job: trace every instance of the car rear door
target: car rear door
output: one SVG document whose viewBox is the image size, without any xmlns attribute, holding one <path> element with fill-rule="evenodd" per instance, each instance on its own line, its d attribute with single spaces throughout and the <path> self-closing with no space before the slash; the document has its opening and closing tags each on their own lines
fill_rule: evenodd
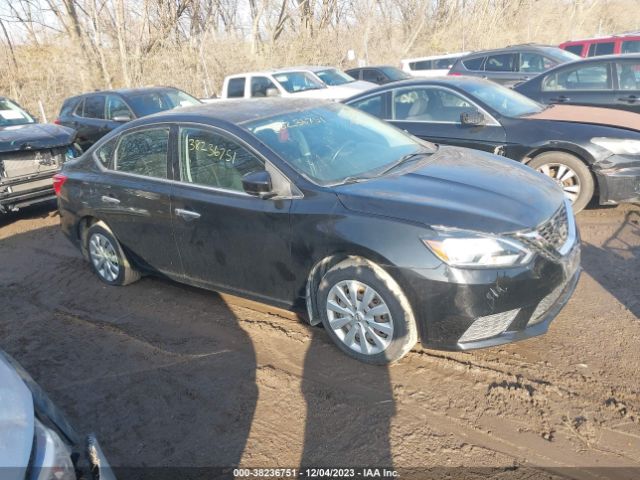
<svg viewBox="0 0 640 480">
<path fill-rule="evenodd" d="M 139 264 L 176 279 L 182 277 L 182 268 L 173 234 L 170 198 L 171 178 L 168 157 L 170 138 L 170 127 L 165 124 L 140 127 L 122 134 L 99 147 L 95 153 L 101 172 L 88 187 L 88 200 L 96 216 L 106 222 L 127 253 Z"/>
<path fill-rule="evenodd" d="M 86 95 L 84 100 L 76 109 L 73 115 L 74 127 L 78 133 L 78 142 L 83 149 L 87 149 L 111 130 L 109 123 L 105 118 L 105 107 L 106 95 L 102 94 Z"/>
<path fill-rule="evenodd" d="M 501 54 L 488 55 L 484 63 L 484 77 L 496 82 L 497 83 L 510 86 L 522 81 L 522 75 L 517 71 L 518 59 L 518 54 L 514 53 L 499 53 Z"/>
<path fill-rule="evenodd" d="M 567 104 L 605 107 L 614 105 L 616 97 L 614 87 L 612 69 L 612 62 L 606 61 L 599 62 L 588 62 L 555 70 L 544 78 L 540 84 L 540 100 L 546 104 Z"/>
<path fill-rule="evenodd" d="M 392 90 L 388 115 L 389 121 L 396 126 L 405 130 L 418 137 L 435 143 L 453 145 L 493 152 L 506 141 L 506 134 L 504 128 L 487 112 L 475 104 L 469 99 L 453 89 L 437 86 L 412 86 Z M 461 114 L 478 112 L 485 117 L 484 125 L 464 125 L 461 120 Z"/>
<path fill-rule="evenodd" d="M 640 113 L 640 59 L 637 58 L 633 59 L 625 59 L 612 63 L 615 70 L 614 81 L 615 85 L 614 100 L 616 108 Z"/>
<path fill-rule="evenodd" d="M 294 277 L 288 273 L 290 262 L 290 221 L 289 216 L 292 200 L 286 198 L 264 199 L 246 194 L 242 187 L 242 178 L 245 174 L 270 168 L 256 152 L 243 141 L 223 130 L 203 125 L 192 124 L 181 126 L 178 137 L 178 154 L 173 167 L 179 174 L 180 181 L 175 183 L 172 192 L 172 212 L 175 236 L 185 271 L 186 282 L 205 287 L 249 294 L 271 302 L 292 298 Z"/>
</svg>

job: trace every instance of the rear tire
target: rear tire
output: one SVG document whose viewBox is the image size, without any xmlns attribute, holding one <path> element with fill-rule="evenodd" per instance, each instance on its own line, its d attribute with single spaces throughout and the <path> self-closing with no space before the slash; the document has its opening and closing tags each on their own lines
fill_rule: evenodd
<svg viewBox="0 0 640 480">
<path fill-rule="evenodd" d="M 325 274 L 320 283 L 316 296 L 318 309 L 325 329 L 338 348 L 351 357 L 366 363 L 382 365 L 394 362 L 403 357 L 417 342 L 417 331 L 416 324 L 410 304 L 396 281 L 380 267 L 363 259 L 348 259 L 336 265 Z"/>
<path fill-rule="evenodd" d="M 594 180 L 589 168 L 584 162 L 574 155 L 565 152 L 553 151 L 543 153 L 537 156 L 528 163 L 528 166 L 548 176 L 559 184 L 565 193 L 565 196 L 571 200 L 574 212 L 577 213 L 586 207 L 593 197 L 594 191 Z"/>
<path fill-rule="evenodd" d="M 89 227 L 84 237 L 86 242 L 85 246 L 89 262 L 95 274 L 105 283 L 109 285 L 120 286 L 127 285 L 136 281 L 141 277 L 140 273 L 131 265 L 124 252 L 120 244 L 110 230 L 107 225 L 102 222 L 97 222 Z"/>
</svg>

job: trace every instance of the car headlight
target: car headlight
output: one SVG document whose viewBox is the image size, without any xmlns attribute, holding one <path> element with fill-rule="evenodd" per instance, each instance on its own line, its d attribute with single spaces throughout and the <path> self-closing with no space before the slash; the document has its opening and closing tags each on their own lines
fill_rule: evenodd
<svg viewBox="0 0 640 480">
<path fill-rule="evenodd" d="M 640 140 L 626 139 L 602 137 L 596 137 L 591 139 L 591 142 L 610 151 L 612 154 L 627 155 L 640 155 Z"/>
<path fill-rule="evenodd" d="M 474 232 L 456 231 L 441 231 L 432 238 L 422 238 L 424 243 L 439 259 L 452 266 L 474 268 L 509 267 L 519 266 L 527 264 L 533 256 L 533 252 L 517 240 L 478 234 Z"/>
<path fill-rule="evenodd" d="M 35 431 L 34 436 L 35 454 L 32 461 L 31 468 L 34 473 L 33 478 L 40 480 L 76 480 L 75 469 L 71 458 L 72 452 L 68 445 L 64 442 L 56 432 L 48 428 L 35 418 Z"/>
</svg>

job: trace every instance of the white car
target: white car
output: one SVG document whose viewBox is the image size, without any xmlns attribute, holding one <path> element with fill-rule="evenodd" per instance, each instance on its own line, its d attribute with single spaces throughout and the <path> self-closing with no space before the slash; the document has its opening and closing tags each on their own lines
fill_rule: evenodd
<svg viewBox="0 0 640 480">
<path fill-rule="evenodd" d="M 450 69 L 459 58 L 465 56 L 470 52 L 463 52 L 461 53 L 422 57 L 406 59 L 401 60 L 402 70 L 411 75 L 417 77 L 434 77 L 447 75 Z"/>
<path fill-rule="evenodd" d="M 295 70 L 300 70 L 312 73 L 328 87 L 334 94 L 335 98 L 344 99 L 356 94 L 376 87 L 377 85 L 371 82 L 361 80 L 357 80 L 346 73 L 334 67 L 326 66 L 304 66 L 295 68 Z M 294 69 L 294 68 L 289 68 L 278 70 L 286 72 Z"/>
</svg>

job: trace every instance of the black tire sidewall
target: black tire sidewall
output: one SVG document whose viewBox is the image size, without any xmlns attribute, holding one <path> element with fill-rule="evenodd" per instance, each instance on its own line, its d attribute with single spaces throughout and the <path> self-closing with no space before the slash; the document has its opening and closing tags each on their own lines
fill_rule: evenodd
<svg viewBox="0 0 640 480">
<path fill-rule="evenodd" d="M 377 274 L 375 270 L 365 263 L 361 264 L 338 264 L 325 274 L 319 285 L 317 293 L 317 307 L 325 330 L 338 348 L 351 357 L 366 363 L 381 365 L 392 363 L 402 358 L 415 343 L 417 338 L 415 322 L 411 313 L 406 311 L 401 301 L 387 285 L 388 280 Z M 364 355 L 353 350 L 343 343 L 334 332 L 330 325 L 326 311 L 326 303 L 329 292 L 334 285 L 343 280 L 357 280 L 375 289 L 388 306 L 391 314 L 394 330 L 392 339 L 389 346 L 384 351 L 374 355 Z M 400 288 L 396 282 L 395 287 Z"/>
<path fill-rule="evenodd" d="M 595 187 L 593 177 L 589 168 L 582 160 L 571 154 L 564 152 L 546 152 L 537 156 L 527 164 L 532 168 L 537 169 L 543 165 L 553 163 L 562 164 L 572 169 L 579 178 L 581 189 L 579 196 L 573 204 L 573 209 L 576 214 L 586 207 L 593 197 Z"/>
<path fill-rule="evenodd" d="M 86 245 L 89 262 L 93 271 L 98 277 L 100 280 L 109 285 L 123 285 L 125 277 L 127 265 L 124 259 L 124 255 L 121 247 L 119 243 L 112 233 L 98 224 L 94 224 L 88 230 L 86 236 Z M 92 236 L 97 233 L 101 234 L 109 240 L 115 249 L 118 260 L 119 268 L 118 276 L 112 281 L 108 281 L 101 276 L 95 267 L 95 266 L 91 257 L 90 247 L 90 243 Z"/>
</svg>

